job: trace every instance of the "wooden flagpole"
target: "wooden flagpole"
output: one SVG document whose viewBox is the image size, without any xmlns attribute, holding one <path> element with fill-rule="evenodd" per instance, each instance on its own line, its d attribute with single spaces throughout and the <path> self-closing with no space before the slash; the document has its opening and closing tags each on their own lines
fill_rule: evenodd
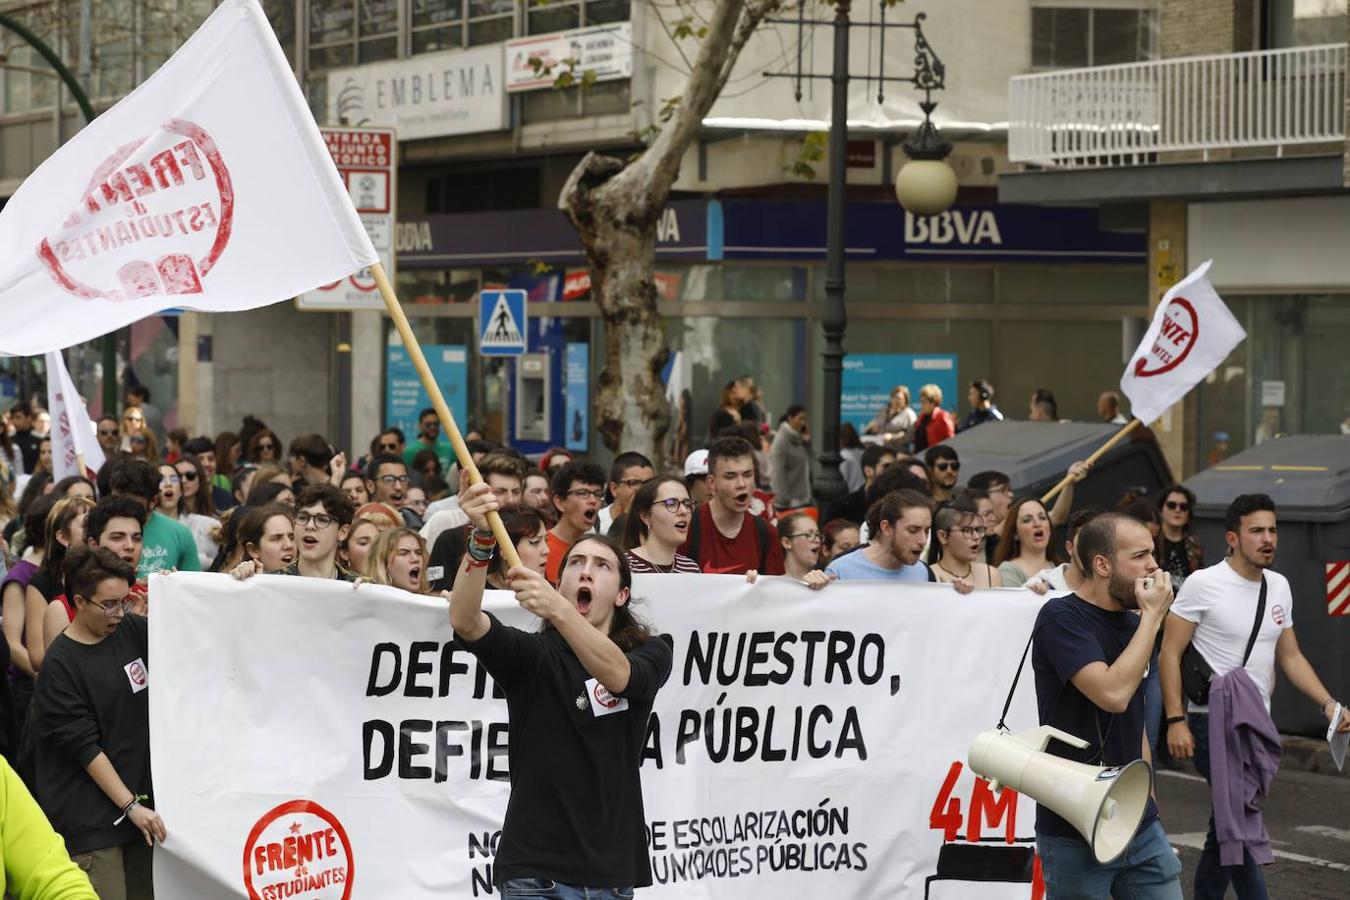
<svg viewBox="0 0 1350 900">
<path fill-rule="evenodd" d="M 1089 465 L 1093 464 L 1133 430 L 1141 425 L 1141 421 L 1135 418 L 1125 425 L 1105 443 L 1092 454 L 1086 461 Z M 1047 504 L 1053 499 L 1067 486 L 1073 481 L 1072 476 L 1066 475 L 1063 479 L 1047 492 L 1041 499 L 1042 504 Z"/>
<path fill-rule="evenodd" d="M 404 345 L 447 435 L 461 468 L 467 473 L 470 484 L 480 484 L 483 479 L 468 449 L 397 298 L 393 288 L 381 264 L 377 262 L 369 268 Z M 499 551 L 509 567 L 519 567 L 522 563 L 498 513 L 490 512 L 486 518 L 497 540 Z"/>
</svg>

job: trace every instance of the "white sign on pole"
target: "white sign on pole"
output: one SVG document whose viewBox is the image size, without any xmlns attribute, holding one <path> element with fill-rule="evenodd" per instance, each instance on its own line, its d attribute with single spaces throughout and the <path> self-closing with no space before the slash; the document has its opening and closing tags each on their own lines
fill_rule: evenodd
<svg viewBox="0 0 1350 900">
<path fill-rule="evenodd" d="M 632 78 L 632 38 L 631 23 L 623 22 L 553 33 L 519 38 L 506 42 L 507 74 L 506 91 L 511 92 L 551 88 L 560 74 L 570 71 L 578 83 L 586 72 L 592 73 L 595 82 Z"/>
<path fill-rule="evenodd" d="M 503 79 L 503 45 L 495 44 L 416 56 L 406 59 L 334 71 L 328 75 L 329 120 L 357 126 L 381 126 L 395 129 L 402 140 L 502 130 L 509 125 Z"/>
<path fill-rule="evenodd" d="M 392 284 L 396 274 L 396 258 L 394 246 L 397 188 L 397 137 L 392 129 L 324 127 L 320 130 L 366 231 Z M 368 268 L 296 298 L 297 308 L 304 310 L 344 311 L 385 308 L 373 276 Z"/>
<path fill-rule="evenodd" d="M 635 579 L 636 612 L 675 644 L 674 667 L 649 719 L 641 773 L 653 885 L 640 897 L 755 900 L 786 897 L 1031 899 L 1034 804 L 1011 791 L 994 794 L 964 765 L 971 738 L 995 722 L 1042 599 L 1026 591 L 982 590 L 963 597 L 946 585 L 837 583 L 818 593 L 786 578 L 763 577 L 753 586 L 736 576 L 660 575 Z M 260 576 L 241 582 L 210 573 L 152 576 L 149 667 L 154 800 L 171 836 L 155 853 L 155 887 L 174 899 L 395 897 L 404 900 L 492 895 L 493 861 L 509 790 L 507 705 L 478 661 L 452 641 L 445 601 L 380 587 L 284 576 Z M 1007 721 L 1015 730 L 1038 721 L 1030 672 L 1021 681 Z M 511 626 L 537 628 L 508 593 L 491 592 L 486 607 Z M 1004 883 L 988 880 L 990 872 L 1014 872 Z"/>
</svg>

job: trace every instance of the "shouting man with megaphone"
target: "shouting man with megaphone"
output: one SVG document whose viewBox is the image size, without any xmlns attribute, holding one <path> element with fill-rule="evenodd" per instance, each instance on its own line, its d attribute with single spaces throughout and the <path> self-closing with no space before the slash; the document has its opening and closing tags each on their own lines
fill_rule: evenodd
<svg viewBox="0 0 1350 900">
<path fill-rule="evenodd" d="M 1040 723 L 1080 738 L 1080 748 L 1053 737 L 1046 752 L 1077 763 L 1122 768 L 1139 759 L 1151 763 L 1145 732 L 1142 681 L 1146 674 L 1155 640 L 1174 598 L 1169 575 L 1157 566 L 1152 535 L 1140 521 L 1122 514 L 1108 513 L 1091 520 L 1077 535 L 1077 555 L 1086 579 L 1077 591 L 1046 602 L 1034 625 L 1032 657 Z M 1049 898 L 1063 900 L 1125 896 L 1147 900 L 1181 900 L 1180 865 L 1158 820 L 1156 805 L 1148 798 L 1137 832 L 1122 836 L 1119 846 L 1104 851 L 1102 836 L 1110 830 L 1110 818 L 1125 817 L 1128 799 L 1051 790 L 1028 794 L 1037 800 L 1036 839 Z M 1120 779 L 1142 766 L 1125 769 L 1105 768 L 1093 776 L 1096 781 Z M 1133 779 L 1132 791 L 1142 794 L 1147 780 Z"/>
</svg>

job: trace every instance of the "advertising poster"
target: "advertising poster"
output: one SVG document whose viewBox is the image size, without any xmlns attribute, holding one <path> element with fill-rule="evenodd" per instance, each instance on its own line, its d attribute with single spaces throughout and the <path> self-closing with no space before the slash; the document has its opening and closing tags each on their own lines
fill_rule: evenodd
<svg viewBox="0 0 1350 900">
<path fill-rule="evenodd" d="M 898 385 L 905 385 L 910 389 L 912 407 L 917 411 L 919 407 L 919 389 L 926 384 L 936 384 L 943 393 L 943 409 L 954 410 L 964 399 L 959 391 L 958 360 L 957 354 L 848 354 L 843 362 L 841 420 L 853 424 L 861 435 L 866 426 L 888 402 L 891 390 Z"/>
<path fill-rule="evenodd" d="M 386 349 L 386 370 L 385 423 L 402 429 L 407 440 L 412 441 L 418 433 L 418 415 L 421 410 L 431 406 L 430 398 L 423 387 L 415 367 L 395 333 L 391 333 L 391 342 Z M 449 408 L 457 423 L 463 428 L 467 422 L 467 351 L 463 345 L 434 345 L 423 345 L 423 351 Z"/>
<path fill-rule="evenodd" d="M 582 451 L 588 450 L 589 419 L 589 343 L 569 343 L 565 346 L 564 369 L 565 431 L 565 446 L 567 450 Z"/>
</svg>

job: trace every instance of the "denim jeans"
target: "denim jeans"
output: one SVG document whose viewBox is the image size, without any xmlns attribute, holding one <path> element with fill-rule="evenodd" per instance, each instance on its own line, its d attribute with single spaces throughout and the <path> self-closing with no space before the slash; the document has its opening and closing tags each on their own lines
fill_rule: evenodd
<svg viewBox="0 0 1350 900">
<path fill-rule="evenodd" d="M 634 896 L 634 888 L 603 888 L 567 885 L 549 879 L 529 878 L 518 878 L 506 881 L 502 886 L 501 893 L 503 897 L 535 898 L 535 900 L 631 900 Z"/>
<path fill-rule="evenodd" d="M 1263 870 L 1245 849 L 1242 866 L 1221 866 L 1214 816 L 1211 811 L 1205 842 L 1196 871 L 1194 897 L 1198 900 L 1222 900 L 1230 882 L 1238 900 L 1265 900 L 1268 896 Z M 1194 739 L 1196 768 L 1209 783 L 1211 775 L 1208 732 L 1209 718 L 1206 713 L 1188 713 L 1188 724 Z"/>
<path fill-rule="evenodd" d="M 1037 833 L 1036 838 L 1048 898 L 1055 900 L 1097 900 L 1109 896 L 1118 900 L 1181 900 L 1184 896 L 1178 879 L 1183 867 L 1170 845 L 1159 821 L 1155 820 L 1137 833 L 1127 849 L 1118 859 L 1107 865 L 1098 864 L 1086 840 L 1078 837 L 1068 838 Z"/>
<path fill-rule="evenodd" d="M 1155 652 L 1150 661 L 1149 670 L 1142 683 L 1144 694 L 1144 723 L 1151 756 L 1154 761 L 1158 758 L 1158 746 L 1163 707 L 1158 670 L 1158 654 Z"/>
</svg>

